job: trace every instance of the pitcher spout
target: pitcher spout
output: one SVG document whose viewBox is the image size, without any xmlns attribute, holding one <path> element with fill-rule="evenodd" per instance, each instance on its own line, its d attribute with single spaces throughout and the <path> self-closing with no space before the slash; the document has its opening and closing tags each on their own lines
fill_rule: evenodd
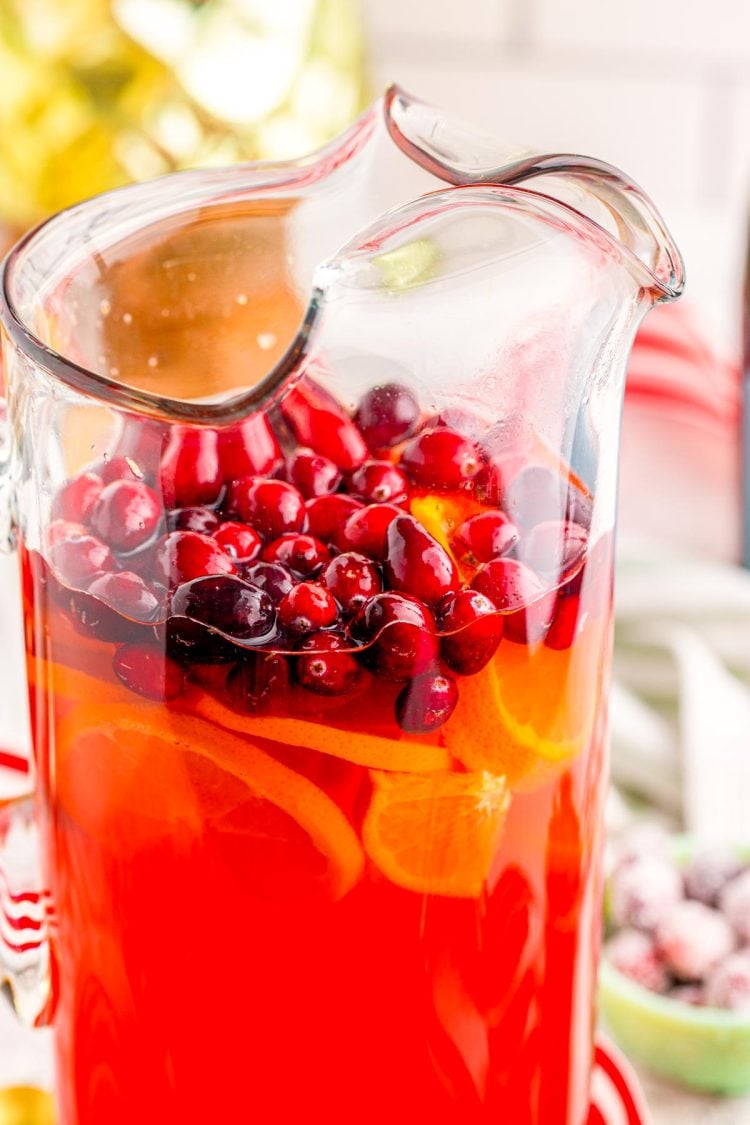
<svg viewBox="0 0 750 1125">
<path fill-rule="evenodd" d="M 685 274 L 683 258 L 657 208 L 639 185 L 615 166 L 586 155 L 538 152 L 506 145 L 412 96 L 395 84 L 384 95 L 385 124 L 394 143 L 412 160 L 434 176 L 452 185 L 485 184 L 525 185 L 532 180 L 534 191 L 567 205 L 622 248 L 624 261 L 629 265 L 654 303 L 677 298 L 684 288 Z"/>
</svg>

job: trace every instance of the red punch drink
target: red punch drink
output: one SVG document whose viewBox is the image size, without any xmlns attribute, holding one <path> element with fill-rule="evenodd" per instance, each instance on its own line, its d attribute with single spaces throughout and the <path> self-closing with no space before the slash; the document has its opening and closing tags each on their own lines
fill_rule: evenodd
<svg viewBox="0 0 750 1125">
<path fill-rule="evenodd" d="M 579 1125 L 586 1117 L 598 924 L 603 760 L 602 684 L 609 660 L 610 539 L 589 536 L 590 499 L 528 436 L 522 451 L 493 456 L 477 419 L 429 419 L 405 386 L 374 386 L 350 413 L 306 378 L 283 400 L 277 416 L 251 418 L 252 443 L 243 448 L 243 431 L 171 430 L 156 466 L 116 451 L 57 490 L 46 550 L 25 553 L 29 664 L 39 773 L 52 895 L 57 1039 L 64 1125 L 130 1125 L 134 1119 L 194 1123 L 238 1119 L 277 1122 L 377 1120 Z"/>
</svg>

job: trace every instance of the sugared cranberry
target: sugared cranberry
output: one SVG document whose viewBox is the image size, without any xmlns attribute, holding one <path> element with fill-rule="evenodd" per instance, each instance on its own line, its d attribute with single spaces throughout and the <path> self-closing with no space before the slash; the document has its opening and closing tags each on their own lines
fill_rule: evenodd
<svg viewBox="0 0 750 1125">
<path fill-rule="evenodd" d="M 538 576 L 526 565 L 514 559 L 498 558 L 483 565 L 472 580 L 472 587 L 490 599 L 498 609 L 505 613 L 504 631 L 507 638 L 518 643 L 534 643 L 543 637 L 553 617 L 556 601 L 555 594 L 550 592 Z"/>
<path fill-rule="evenodd" d="M 559 597 L 557 601 L 552 622 L 544 638 L 545 645 L 549 648 L 560 651 L 570 648 L 578 634 L 585 624 L 586 614 L 582 611 L 579 597 L 574 595 L 569 597 Z"/>
<path fill-rule="evenodd" d="M 424 487 L 448 490 L 460 488 L 475 477 L 481 468 L 482 462 L 476 446 L 464 436 L 446 426 L 423 431 L 409 442 L 402 454 L 401 464 L 414 482 Z"/>
<path fill-rule="evenodd" d="M 652 938 L 639 930 L 629 928 L 619 931 L 607 944 L 604 951 L 608 962 L 621 973 L 651 991 L 662 993 L 666 991 L 669 981 L 669 975 Z"/>
<path fill-rule="evenodd" d="M 326 543 L 335 543 L 341 529 L 349 517 L 356 511 L 363 509 L 363 504 L 351 497 L 343 494 L 326 495 L 307 501 L 306 505 L 309 530 L 315 537 Z"/>
<path fill-rule="evenodd" d="M 202 506 L 178 509 L 168 513 L 167 522 L 169 531 L 178 530 L 187 530 L 209 535 L 213 534 L 220 525 L 221 521 L 219 515 L 212 509 Z"/>
<path fill-rule="evenodd" d="M 669 905 L 665 910 L 656 925 L 655 938 L 660 954 L 674 975 L 683 980 L 698 980 L 705 977 L 734 949 L 735 941 L 731 926 L 719 912 L 697 901 L 686 900 Z"/>
<path fill-rule="evenodd" d="M 750 870 L 746 870 L 736 878 L 730 881 L 720 894 L 720 907 L 742 942 L 750 943 Z"/>
<path fill-rule="evenodd" d="M 213 430 L 176 426 L 171 429 L 168 442 L 161 461 L 160 473 L 161 487 L 165 502 L 169 508 L 200 506 L 217 500 L 222 489 L 224 477 L 219 462 L 217 433 Z"/>
<path fill-rule="evenodd" d="M 284 656 L 268 652 L 249 653 L 230 673 L 226 682 L 227 691 L 234 706 L 241 710 L 252 713 L 268 710 L 273 703 L 288 690 L 289 682 L 289 672 L 287 660 Z"/>
<path fill-rule="evenodd" d="M 83 473 L 67 482 L 60 488 L 55 497 L 52 506 L 52 516 L 56 519 L 62 519 L 77 523 L 86 523 L 92 511 L 102 492 L 104 485 L 100 476 L 92 472 Z"/>
<path fill-rule="evenodd" d="M 369 599 L 351 622 L 351 633 L 354 638 L 370 645 L 366 657 L 373 670 L 383 677 L 397 681 L 406 680 L 428 670 L 437 660 L 439 645 L 435 621 L 429 609 L 416 598 L 403 594 L 386 592 L 376 595 Z"/>
<path fill-rule="evenodd" d="M 399 516 L 404 515 L 403 510 L 393 504 L 374 504 L 352 513 L 340 529 L 335 542 L 341 551 L 354 551 L 366 555 L 375 560 L 381 560 L 385 557 L 387 546 L 387 535 L 390 524 Z"/>
<path fill-rule="evenodd" d="M 243 641 L 259 642 L 267 639 L 274 633 L 276 614 L 275 608 L 268 594 L 236 575 L 225 574 L 198 578 L 180 585 L 172 598 L 171 613 L 211 627 L 230 637 Z"/>
<path fill-rule="evenodd" d="M 458 689 L 455 682 L 451 677 L 441 673 L 430 673 L 416 677 L 406 684 L 397 697 L 395 707 L 397 721 L 401 729 L 409 733 L 427 733 L 437 730 L 450 718 L 458 701 Z"/>
<path fill-rule="evenodd" d="M 306 500 L 334 493 L 342 478 L 339 468 L 329 459 L 309 449 L 298 449 L 288 460 L 286 466 L 286 480 L 297 488 Z"/>
<path fill-rule="evenodd" d="M 114 569 L 115 563 L 109 547 L 99 539 L 89 535 L 77 538 L 60 540 L 51 547 L 50 554 L 51 565 L 65 584 L 72 586 L 87 585 L 89 580 L 100 572 Z"/>
<path fill-rule="evenodd" d="M 235 565 L 229 556 L 213 538 L 196 532 L 186 531 L 176 531 L 167 535 L 158 543 L 153 556 L 154 576 L 169 586 L 173 587 L 190 580 L 208 575 L 235 573 Z"/>
<path fill-rule="evenodd" d="M 305 577 L 311 577 L 319 573 L 332 556 L 329 550 L 320 540 L 311 535 L 299 533 L 287 533 L 269 543 L 263 551 L 263 560 L 270 562 L 284 564 L 296 573 Z"/>
<path fill-rule="evenodd" d="M 743 866 L 737 855 L 728 850 L 715 847 L 700 852 L 695 855 L 684 870 L 685 889 L 688 897 L 702 902 L 708 906 L 717 906 L 724 888 L 743 871 Z"/>
<path fill-rule="evenodd" d="M 49 547 L 65 539 L 76 539 L 89 534 L 88 529 L 82 524 L 69 521 L 62 519 L 56 519 L 51 522 L 47 530 L 47 540 Z"/>
<path fill-rule="evenodd" d="M 692 982 L 693 983 L 675 985 L 667 990 L 666 994 L 669 998 L 678 1002 L 692 1006 L 702 1006 L 706 1004 L 705 995 L 705 990 L 702 985 Z"/>
<path fill-rule="evenodd" d="M 418 404 L 413 394 L 403 385 L 392 383 L 376 386 L 367 392 L 361 400 L 355 415 L 355 420 L 365 440 L 372 450 L 390 447 L 407 438 L 412 434 L 419 420 L 420 413 Z"/>
<path fill-rule="evenodd" d="M 356 424 L 344 412 L 336 401 L 316 383 L 306 376 L 281 401 L 281 412 L 301 445 L 310 448 L 326 457 L 344 471 L 351 471 L 365 461 L 368 455 L 367 446 Z"/>
<path fill-rule="evenodd" d="M 269 475 L 281 458 L 281 452 L 275 435 L 266 416 L 262 413 L 255 413 L 238 425 L 224 428 L 217 431 L 218 456 L 222 478 L 226 480 L 233 480 L 252 475 Z"/>
<path fill-rule="evenodd" d="M 145 623 L 153 620 L 159 611 L 159 600 L 154 592 L 139 574 L 128 571 L 102 573 L 91 583 L 88 589 L 89 595 L 126 618 Z"/>
<path fill-rule="evenodd" d="M 746 1013 L 750 1013 L 750 950 L 746 949 L 733 954 L 727 958 L 713 970 L 706 983 L 705 992 L 705 1003 L 710 1006 Z"/>
<path fill-rule="evenodd" d="M 567 484 L 559 474 L 545 465 L 527 465 L 510 481 L 505 491 L 502 501 L 504 509 L 517 526 L 528 529 L 541 522 L 562 520 L 565 516 L 567 504 Z"/>
<path fill-rule="evenodd" d="M 487 597 L 475 590 L 468 589 L 448 596 L 438 607 L 438 620 L 443 636 L 441 645 L 443 658 L 450 668 L 464 675 L 473 675 L 480 671 L 494 655 L 503 634 L 503 617 L 496 610 L 493 604 Z"/>
<path fill-rule="evenodd" d="M 368 558 L 355 552 L 344 552 L 330 561 L 323 575 L 323 581 L 345 613 L 350 614 L 358 611 L 370 597 L 382 590 L 382 583 L 379 568 Z"/>
<path fill-rule="evenodd" d="M 278 611 L 280 624 L 292 634 L 301 635 L 325 628 L 333 624 L 337 620 L 338 610 L 334 598 L 327 589 L 309 582 L 303 582 L 296 586 L 281 600 Z"/>
<path fill-rule="evenodd" d="M 535 570 L 552 578 L 556 583 L 569 581 L 580 567 L 586 551 L 588 536 L 586 529 L 571 521 L 545 521 L 535 525 L 523 539 L 519 546 L 518 553 L 520 558 Z"/>
<path fill-rule="evenodd" d="M 114 457 L 105 457 L 98 469 L 99 474 L 106 485 L 118 480 L 142 480 L 145 475 L 141 467 L 133 458 L 124 456 L 116 456 Z"/>
<path fill-rule="evenodd" d="M 657 856 L 643 855 L 617 867 L 610 878 L 610 903 L 612 919 L 615 925 L 622 927 L 629 926 L 646 931 L 654 930 L 666 909 L 683 899 L 682 878 L 671 863 Z"/>
<path fill-rule="evenodd" d="M 512 550 L 519 538 L 518 530 L 506 514 L 498 510 L 479 513 L 467 520 L 459 527 L 455 537 L 479 563 L 488 562 L 493 558 L 505 555 Z"/>
<path fill-rule="evenodd" d="M 341 650 L 346 647 L 346 640 L 341 635 L 321 632 L 305 637 L 298 646 L 298 650 L 305 655 L 299 655 L 296 664 L 296 671 L 299 682 L 306 689 L 317 694 L 328 696 L 336 696 L 346 694 L 354 687 L 361 675 L 361 667 L 351 652 Z"/>
<path fill-rule="evenodd" d="M 234 521 L 228 521 L 219 525 L 213 533 L 213 538 L 229 556 L 239 562 L 249 562 L 258 557 L 262 549 L 262 540 L 259 534 L 252 528 L 245 524 Z"/>
<path fill-rule="evenodd" d="M 390 523 L 387 534 L 387 546 L 384 568 L 386 580 L 393 589 L 416 596 L 431 606 L 448 594 L 457 591 L 459 584 L 459 576 L 455 563 L 444 547 L 411 515 L 401 514 Z"/>
<path fill-rule="evenodd" d="M 180 665 L 172 660 L 159 648 L 154 645 L 136 644 L 127 644 L 117 649 L 113 661 L 114 672 L 127 688 L 147 698 L 158 700 L 170 700 L 176 698 L 182 691 L 184 676 Z"/>
<path fill-rule="evenodd" d="M 159 499 L 154 490 L 141 481 L 119 480 L 107 485 L 102 492 L 91 514 L 92 529 L 116 550 L 127 552 L 136 549 L 154 536 L 162 517 L 162 511 Z"/>
<path fill-rule="evenodd" d="M 396 466 L 387 461 L 367 461 L 350 476 L 349 491 L 355 497 L 367 503 L 389 503 L 400 504 L 407 499 L 409 491 L 409 482 L 404 473 Z"/>
<path fill-rule="evenodd" d="M 258 561 L 242 568 L 242 575 L 249 582 L 268 594 L 274 604 L 278 606 L 281 601 L 295 585 L 295 579 L 291 572 L 284 565 Z"/>
<path fill-rule="evenodd" d="M 276 480 L 260 480 L 249 478 L 236 485 L 234 500 L 241 519 L 250 524 L 263 536 L 271 541 L 288 532 L 297 532 L 303 529 L 306 517 L 306 511 L 303 498 L 297 488 L 287 482 Z"/>
</svg>

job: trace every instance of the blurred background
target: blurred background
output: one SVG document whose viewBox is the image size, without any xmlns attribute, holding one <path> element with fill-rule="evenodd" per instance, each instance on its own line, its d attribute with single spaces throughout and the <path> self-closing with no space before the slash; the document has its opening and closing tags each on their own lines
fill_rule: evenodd
<svg viewBox="0 0 750 1125">
<path fill-rule="evenodd" d="M 742 565 L 742 297 L 750 203 L 750 9 L 743 0 L 664 0 L 612 6 L 591 0 L 297 0 L 0 0 L 0 246 L 59 208 L 112 186 L 182 167 L 301 156 L 337 135 L 390 81 L 495 133 L 501 141 L 549 151 L 589 153 L 620 166 L 644 186 L 666 218 L 687 260 L 688 290 L 680 305 L 651 315 L 634 349 L 625 408 L 618 571 L 616 688 L 613 703 L 614 779 L 610 816 L 613 838 L 643 814 L 706 839 L 750 845 L 750 578 Z M 0 1014 L 0 1084 L 50 1080 L 43 1040 L 23 1036 Z M 17 704 L 23 693 L 20 659 L 5 657 L 0 670 L 0 746 L 23 747 L 27 735 Z M 661 1123 L 705 1120 L 709 1104 L 651 1084 L 649 1092 Z M 2 562 L 0 615 L 18 629 L 14 564 Z M 710 1105 L 711 1121 L 747 1122 L 750 1106 Z"/>
</svg>

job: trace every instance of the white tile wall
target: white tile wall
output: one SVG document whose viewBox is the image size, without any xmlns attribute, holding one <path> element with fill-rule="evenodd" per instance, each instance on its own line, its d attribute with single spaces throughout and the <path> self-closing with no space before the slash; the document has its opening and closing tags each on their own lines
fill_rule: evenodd
<svg viewBox="0 0 750 1125">
<path fill-rule="evenodd" d="M 373 77 L 378 88 L 395 79 L 415 94 L 487 126 L 505 140 L 559 151 L 571 149 L 595 154 L 622 166 L 648 190 L 685 244 L 691 295 L 706 309 L 719 345 L 728 350 L 736 346 L 736 298 L 750 204 L 750 0 L 629 0 L 628 4 L 599 0 L 362 0 L 370 33 Z"/>
</svg>

